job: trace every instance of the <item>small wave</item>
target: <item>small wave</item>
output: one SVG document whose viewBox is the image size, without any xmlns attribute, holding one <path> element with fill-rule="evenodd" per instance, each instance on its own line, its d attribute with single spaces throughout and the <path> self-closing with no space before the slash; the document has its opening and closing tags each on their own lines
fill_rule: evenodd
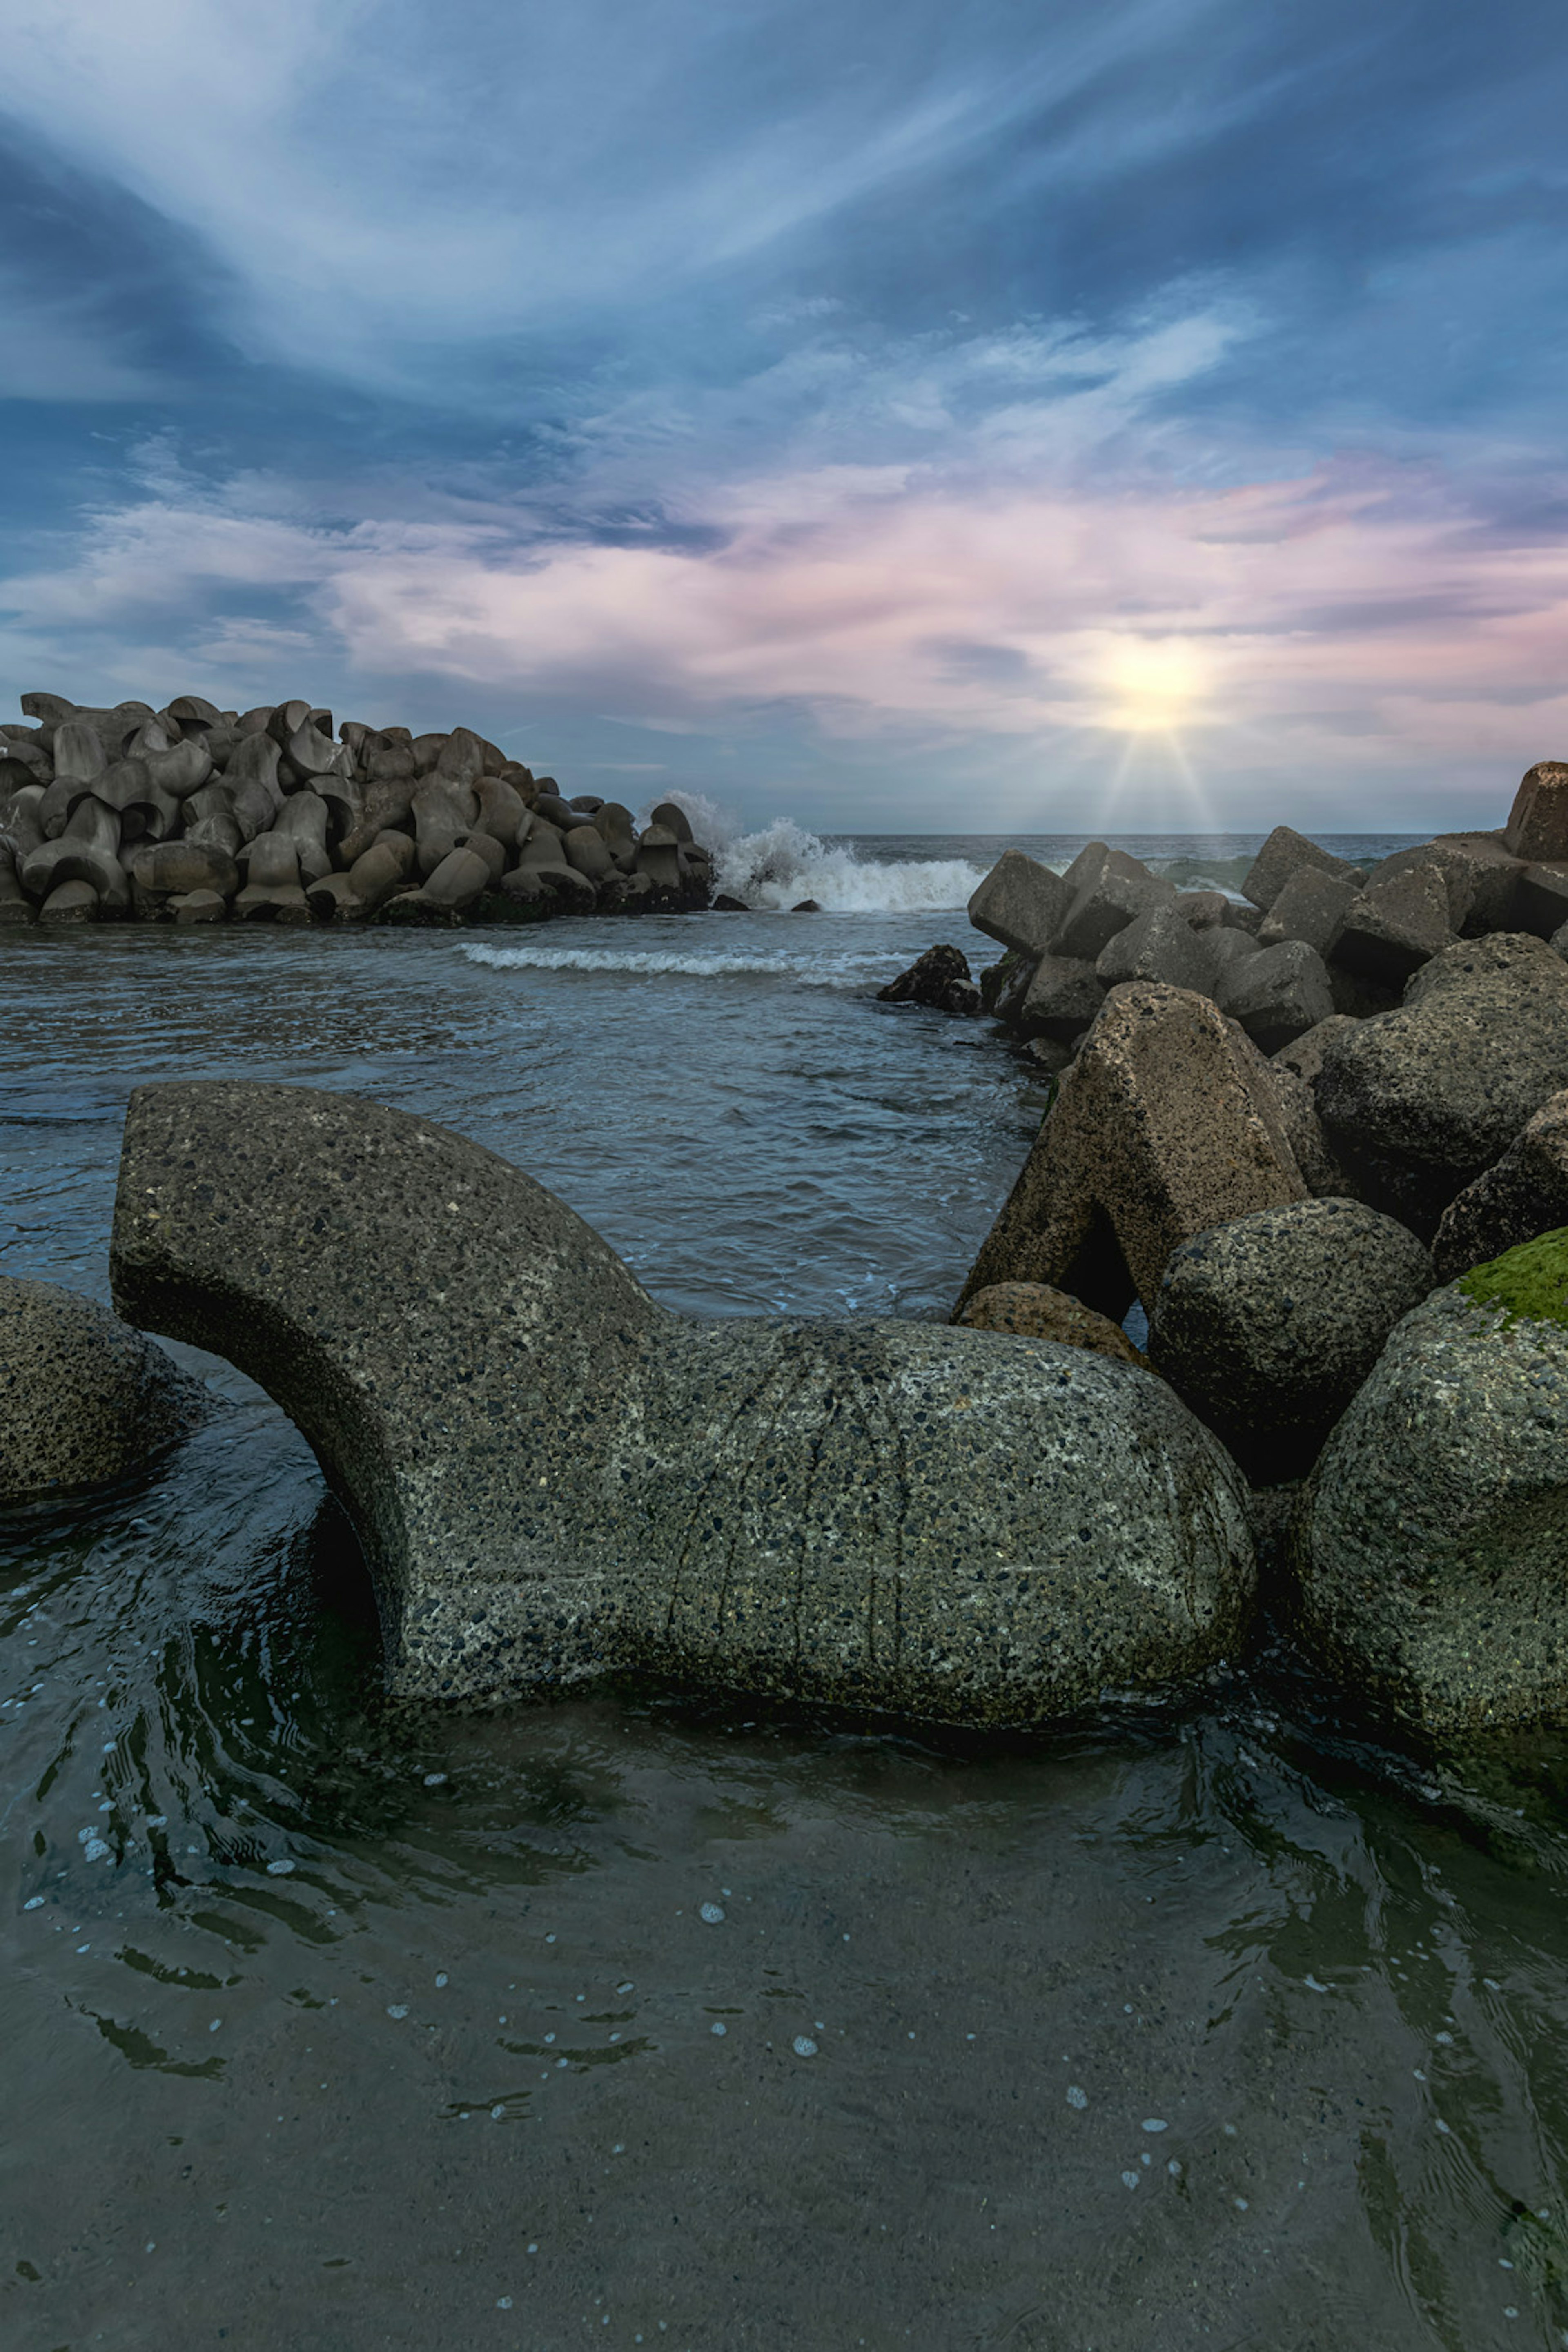
<svg viewBox="0 0 1568 2352">
<path fill-rule="evenodd" d="M 984 877 L 984 870 L 961 858 L 900 861 L 862 858 L 849 846 L 827 843 L 787 819 L 780 819 L 764 828 L 716 845 L 715 888 L 762 910 L 784 910 L 811 898 L 826 913 L 931 913 L 963 908 Z"/>
<path fill-rule="evenodd" d="M 847 986 L 858 984 L 868 969 L 886 969 L 887 954 L 846 953 L 808 958 L 786 954 L 620 950 L 616 949 L 507 947 L 465 945 L 461 952 L 471 961 L 489 969 L 554 971 L 653 975 L 678 974 L 701 978 L 755 975 L 789 978 L 809 985 Z"/>
</svg>

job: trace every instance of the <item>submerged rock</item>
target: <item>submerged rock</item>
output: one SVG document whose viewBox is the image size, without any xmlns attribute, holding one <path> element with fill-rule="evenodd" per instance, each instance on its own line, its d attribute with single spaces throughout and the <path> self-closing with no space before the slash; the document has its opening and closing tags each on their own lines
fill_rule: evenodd
<svg viewBox="0 0 1568 2352">
<path fill-rule="evenodd" d="M 877 1001 L 893 1003 L 908 1003 L 962 1016 L 973 1016 L 982 1011 L 981 992 L 972 978 L 968 962 L 961 950 L 950 945 L 937 945 L 921 954 L 914 964 L 877 992 Z"/>
<path fill-rule="evenodd" d="M 515 1694 L 641 1667 L 701 1681 L 973 1724 L 1044 1722 L 1091 1703 L 1107 1688 L 1154 1686 L 1233 1653 L 1247 1622 L 1255 1580 L 1244 1491 L 1233 1465 L 1163 1381 L 1131 1367 L 1039 1339 L 890 1321 L 682 1318 L 657 1304 L 597 1234 L 541 1186 L 472 1142 L 420 1118 L 327 1092 L 219 1081 L 139 1089 L 129 1111 L 111 1254 L 116 1298 L 127 1315 L 226 1354 L 264 1385 L 304 1432 L 358 1529 L 376 1588 L 391 1689 L 421 1697 Z"/>
<path fill-rule="evenodd" d="M 1314 1475 L 1294 1551 L 1295 1607 L 1305 1639 L 1342 1683 L 1406 1722 L 1442 1733 L 1563 1717 L 1568 1707 L 1568 1231 L 1516 1249 L 1431 1297 L 1399 1323 L 1373 1372 L 1331 1436 Z"/>
<path fill-rule="evenodd" d="M 49 1283 L 0 1275 L 0 1505 L 114 1482 L 143 1465 L 192 1428 L 200 1417 L 205 1392 L 201 1384 L 181 1371 L 165 1352 L 92 1300 Z"/>
</svg>

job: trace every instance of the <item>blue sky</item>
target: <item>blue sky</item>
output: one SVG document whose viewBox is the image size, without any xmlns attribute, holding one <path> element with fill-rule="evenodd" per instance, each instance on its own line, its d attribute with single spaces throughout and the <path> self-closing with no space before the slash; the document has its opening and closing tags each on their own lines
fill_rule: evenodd
<svg viewBox="0 0 1568 2352">
<path fill-rule="evenodd" d="M 1419 0 L 1096 0 L 1092 3 L 576 0 L 571 8 L 379 0 L 2 0 L 4 532 L 0 694 L 44 684 L 86 701 L 196 690 L 237 706 L 299 694 L 366 719 L 479 726 L 540 769 L 636 803 L 683 783 L 757 819 L 784 811 L 827 830 L 1500 824 L 1524 766 L 1568 751 L 1567 25 L 1557 6 Z"/>
</svg>

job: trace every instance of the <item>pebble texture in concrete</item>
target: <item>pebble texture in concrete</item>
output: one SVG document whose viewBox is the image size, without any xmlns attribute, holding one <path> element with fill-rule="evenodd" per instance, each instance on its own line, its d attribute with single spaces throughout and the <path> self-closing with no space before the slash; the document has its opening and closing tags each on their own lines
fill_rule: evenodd
<svg viewBox="0 0 1568 2352">
<path fill-rule="evenodd" d="M 111 1250 L 117 1303 L 132 1319 L 223 1353 L 265 1386 L 304 1432 L 358 1528 L 378 1593 L 391 1690 L 412 1696 L 492 1697 L 645 1666 L 718 1685 L 826 1699 L 960 1723 L 1040 1722 L 1086 1706 L 1108 1688 L 1143 1687 L 1202 1668 L 1237 1647 L 1250 1610 L 1255 1578 L 1242 1486 L 1225 1453 L 1158 1379 L 1078 1349 L 996 1334 L 883 1321 L 687 1320 L 658 1306 L 593 1229 L 527 1176 L 462 1137 L 402 1112 L 308 1089 L 221 1082 L 151 1087 L 132 1097 Z"/>
<path fill-rule="evenodd" d="M 115 1482 L 133 1473 L 193 1427 L 204 1411 L 205 1388 L 178 1369 L 166 1353 L 90 1299 L 48 1283 L 0 1275 L 0 1505 Z"/>
</svg>

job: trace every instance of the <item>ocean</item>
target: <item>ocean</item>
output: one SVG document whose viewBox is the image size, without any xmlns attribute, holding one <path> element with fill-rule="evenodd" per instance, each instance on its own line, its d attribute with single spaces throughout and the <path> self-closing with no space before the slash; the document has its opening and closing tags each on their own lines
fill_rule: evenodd
<svg viewBox="0 0 1568 2352">
<path fill-rule="evenodd" d="M 385 1703 L 363 1564 L 302 1440 L 230 1367 L 176 1350 L 212 1377 L 221 1409 L 158 1475 L 112 1494 L 10 1513 L 0 1531 L 0 1852 L 5 1887 L 4 2340 L 8 2347 L 1025 2347 L 1047 2352 L 1568 2346 L 1568 2106 L 1559 2053 L 1568 2029 L 1568 1746 L 1552 1735 L 1438 1759 L 1376 1736 L 1271 1634 L 1194 1705 L 1152 1702 L 1039 1737 L 974 1739 L 645 1687 L 473 1714 Z M 103 1296 L 121 1118 L 132 1085 L 213 1074 L 349 1089 L 440 1119 L 516 1160 L 599 1227 L 658 1297 L 688 1311 L 943 1316 L 1039 1125 L 1043 1097 L 992 1024 L 877 1003 L 874 991 L 938 940 L 989 961 L 963 908 L 1004 838 L 814 837 L 785 823 L 724 842 L 719 880 L 755 911 L 476 932 L 110 929 L 3 935 L 4 1266 Z M 1182 879 L 1236 890 L 1258 836 L 1131 835 L 1121 844 Z M 1368 864 L 1411 836 L 1325 837 Z M 1083 836 L 1012 840 L 1061 867 Z"/>
</svg>

